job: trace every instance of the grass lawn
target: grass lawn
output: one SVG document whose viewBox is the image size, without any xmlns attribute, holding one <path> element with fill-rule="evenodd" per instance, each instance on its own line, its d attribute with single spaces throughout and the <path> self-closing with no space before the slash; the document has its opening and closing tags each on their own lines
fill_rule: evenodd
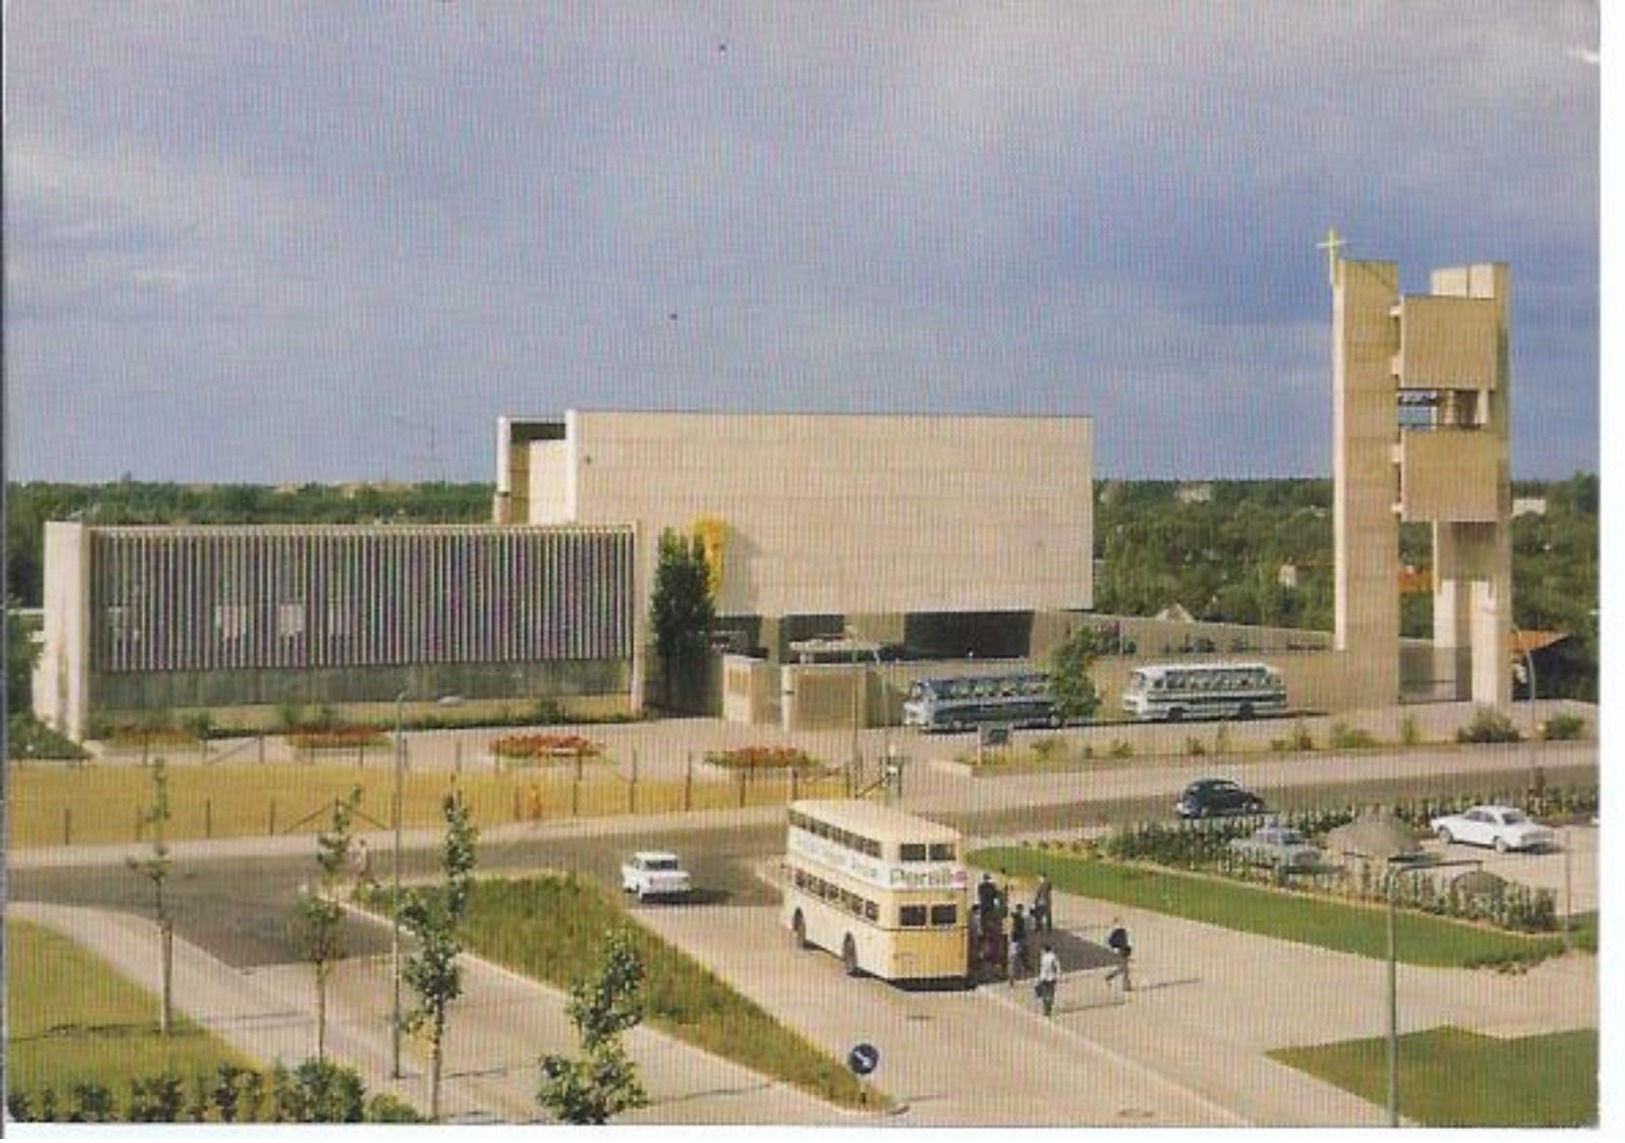
<svg viewBox="0 0 1625 1143">
<path fill-rule="evenodd" d="M 165 1071 L 167 1065 L 189 1082 L 195 1074 L 213 1075 L 222 1063 L 251 1068 L 253 1062 L 177 1014 L 170 1042 L 166 1045 L 158 1026 L 158 998 L 137 987 L 106 964 L 66 938 L 38 926 L 9 919 L 5 923 L 8 1018 L 6 1061 L 8 1091 L 29 1093 L 37 1109 L 41 1092 L 48 1087 L 55 1091 L 59 1106 L 67 1110 L 74 1084 L 93 1083 L 107 1089 L 120 1107 L 128 1097 L 130 1077 L 152 1077 Z"/>
<path fill-rule="evenodd" d="M 1045 869 L 1060 891 L 1280 939 L 1386 960 L 1386 917 L 1384 908 L 1231 882 L 1217 878 L 1070 855 L 1032 847 L 997 847 L 973 852 L 970 861 L 981 867 L 1026 879 Z M 1534 961 L 1563 951 L 1560 936 L 1527 936 L 1400 910 L 1396 917 L 1396 949 L 1399 962 L 1421 966 L 1462 967 L 1523 957 Z"/>
<path fill-rule="evenodd" d="M 482 829 L 528 818 L 534 810 L 547 819 L 729 807 L 744 804 L 782 804 L 789 799 L 789 781 L 782 775 L 762 776 L 746 782 L 664 780 L 631 782 L 617 773 L 613 761 L 586 761 L 578 786 L 573 764 L 510 768 L 502 772 L 408 771 L 403 782 L 403 821 L 406 827 L 442 827 L 441 802 L 455 781 Z M 358 831 L 388 828 L 394 777 L 389 756 L 373 751 L 357 766 L 354 754 L 339 753 L 314 765 L 237 762 L 168 764 L 167 769 L 172 817 L 167 830 L 168 840 L 272 835 L 287 832 L 315 833 L 328 824 L 331 804 L 359 785 L 363 791 Z M 13 767 L 10 773 L 9 844 L 18 848 L 73 844 L 138 842 L 138 817 L 154 798 L 149 770 L 133 765 Z M 798 779 L 795 793 L 802 797 L 839 796 L 843 780 L 838 776 L 820 780 Z"/>
<path fill-rule="evenodd" d="M 753 1002 L 741 996 L 711 972 L 636 923 L 617 898 L 595 885 L 570 876 L 477 881 L 466 929 L 468 949 L 530 977 L 566 988 L 596 969 L 604 935 L 612 926 L 625 926 L 645 966 L 643 993 L 646 1023 L 685 1042 L 842 1105 L 857 1106 L 863 1095 L 860 1085 L 844 1065 L 787 1028 Z"/>
<path fill-rule="evenodd" d="M 1399 1111 L 1404 1118 L 1427 1127 L 1576 1127 L 1597 1125 L 1599 1116 L 1599 1042 L 1596 1030 L 1580 1030 L 1506 1040 L 1444 1026 L 1399 1038 Z M 1286 1049 L 1270 1053 L 1271 1057 L 1382 1106 L 1387 1102 L 1386 1040 L 1380 1037 L 1305 1048 Z"/>
</svg>

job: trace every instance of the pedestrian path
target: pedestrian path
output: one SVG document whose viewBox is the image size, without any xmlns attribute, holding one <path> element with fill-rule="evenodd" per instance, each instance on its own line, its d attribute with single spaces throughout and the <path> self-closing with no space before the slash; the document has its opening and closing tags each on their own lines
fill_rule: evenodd
<svg viewBox="0 0 1625 1143">
<path fill-rule="evenodd" d="M 465 996 L 457 1002 L 447 1041 L 441 1116 L 447 1122 L 535 1123 L 548 1118 L 535 1101 L 539 1058 L 546 1053 L 577 1054 L 580 1048 L 565 1013 L 566 995 L 479 959 L 464 956 Z M 177 1011 L 266 1068 L 279 1061 L 292 1066 L 315 1054 L 314 989 L 311 970 L 302 964 L 238 971 L 178 937 L 174 942 L 173 994 Z M 741 1066 L 700 1051 L 645 1026 L 629 1034 L 626 1043 L 652 1103 L 616 1119 L 622 1123 L 807 1124 L 852 1122 L 852 1114 Z M 390 1091 L 425 1112 L 431 1104 L 427 1046 L 408 1037 L 403 1043 L 401 1080 L 391 1079 L 393 982 L 389 957 L 341 960 L 330 983 L 327 1035 L 328 1057 L 358 1071 L 370 1095 Z M 162 968 L 157 925 L 147 917 L 94 909 L 14 901 L 7 914 L 58 931 L 107 961 L 115 970 L 155 996 L 161 995 Z"/>
</svg>

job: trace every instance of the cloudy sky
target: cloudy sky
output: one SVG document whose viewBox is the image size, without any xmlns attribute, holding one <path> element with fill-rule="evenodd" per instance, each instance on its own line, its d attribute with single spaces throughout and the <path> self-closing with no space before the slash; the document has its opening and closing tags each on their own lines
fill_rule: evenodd
<svg viewBox="0 0 1625 1143">
<path fill-rule="evenodd" d="M 1405 290 L 1423 292 L 1430 267 L 1505 260 L 1514 274 L 1514 477 L 1561 477 L 1598 467 L 1598 11 L 1594 2 L 1100 2 L 540 3 L 446 0 L 135 3 L 10 0 L 5 11 L 6 467 L 11 480 L 493 480 L 496 417 L 588 408 L 1090 414 L 1100 477 L 1239 477 L 1331 474 L 1330 296 L 1320 239 L 1335 225 L 1350 257 L 1398 261 Z"/>
</svg>

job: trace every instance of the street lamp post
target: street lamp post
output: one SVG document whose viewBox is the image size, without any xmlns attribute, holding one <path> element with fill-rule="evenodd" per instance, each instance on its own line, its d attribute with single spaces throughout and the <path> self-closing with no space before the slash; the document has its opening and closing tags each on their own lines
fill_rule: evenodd
<svg viewBox="0 0 1625 1143">
<path fill-rule="evenodd" d="M 391 1023 L 391 1074 L 393 1079 L 401 1079 L 401 1027 L 402 1021 L 401 998 L 401 925 L 400 921 L 403 782 L 405 753 L 403 717 L 404 703 L 410 692 L 403 690 L 396 696 L 393 795 L 393 831 L 392 880 L 393 884 L 392 907 L 391 968 L 393 993 Z"/>
</svg>

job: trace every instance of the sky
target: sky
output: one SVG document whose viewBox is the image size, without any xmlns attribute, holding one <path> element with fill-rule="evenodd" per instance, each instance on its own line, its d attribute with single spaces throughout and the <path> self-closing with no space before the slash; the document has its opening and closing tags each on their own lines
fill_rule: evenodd
<svg viewBox="0 0 1625 1143">
<path fill-rule="evenodd" d="M 1064 0 L 1060 2 L 560 3 L 481 0 L 218 0 L 208 3 L 12 0 L 5 6 L 5 467 L 8 480 L 301 482 L 495 479 L 497 417 L 598 409 L 1091 415 L 1097 477 L 1182 479 L 1331 475 L 1331 296 L 1322 239 L 1335 226 L 1346 257 L 1398 262 L 1404 291 L 1425 293 L 1431 268 L 1497 260 L 1512 267 L 1513 478 L 1556 479 L 1599 468 L 1599 12 L 1594 2 Z"/>
</svg>

